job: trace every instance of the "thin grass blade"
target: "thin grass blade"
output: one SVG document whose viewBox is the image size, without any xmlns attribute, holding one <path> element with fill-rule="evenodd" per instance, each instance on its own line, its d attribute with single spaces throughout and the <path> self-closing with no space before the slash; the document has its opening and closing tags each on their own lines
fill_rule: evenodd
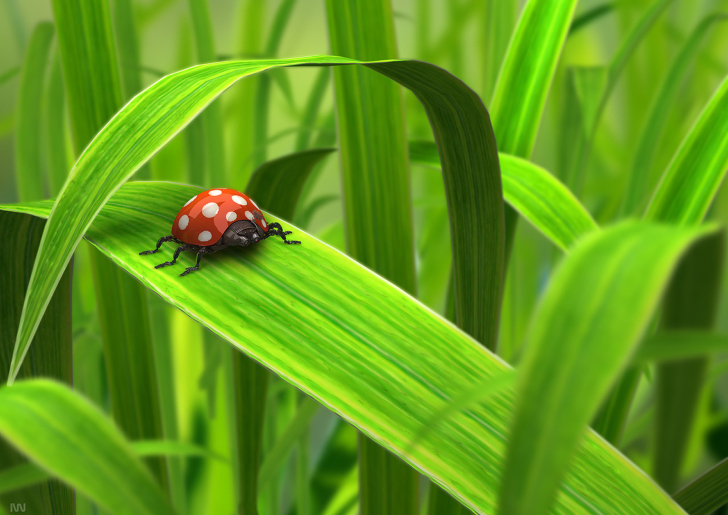
<svg viewBox="0 0 728 515">
<path fill-rule="evenodd" d="M 691 515 L 709 515 L 715 512 L 721 507 L 728 503 L 728 458 L 719 463 L 684 487 L 674 495 L 674 499 Z"/>
<path fill-rule="evenodd" d="M 38 135 L 42 134 L 43 120 L 42 100 L 44 80 L 49 61 L 50 48 L 54 35 L 54 26 L 49 22 L 42 22 L 35 27 L 25 57 L 19 86 L 17 120 L 15 139 L 16 178 L 19 200 L 24 201 L 38 200 L 45 197 L 43 186 L 44 166 L 43 146 L 38 144 Z"/>
</svg>

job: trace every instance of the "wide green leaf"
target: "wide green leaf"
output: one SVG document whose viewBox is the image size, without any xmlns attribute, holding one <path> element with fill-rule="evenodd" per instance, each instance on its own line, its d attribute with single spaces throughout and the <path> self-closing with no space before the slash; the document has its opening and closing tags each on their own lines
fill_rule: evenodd
<svg viewBox="0 0 728 515">
<path fill-rule="evenodd" d="M 116 514 L 142 514 L 159 515 L 172 512 L 171 507 L 148 471 L 134 453 L 120 431 L 97 408 L 65 386 L 49 380 L 28 380 L 0 389 L 0 434 L 42 468 L 69 484 L 107 510 Z"/>
<path fill-rule="evenodd" d="M 291 226 L 302 245 L 291 247 L 269 239 L 253 249 L 232 248 L 204 260 L 201 270 L 182 279 L 174 268 L 155 270 L 156 257 L 137 255 L 161 234 L 167 232 L 180 206 L 201 189 L 167 183 L 126 183 L 98 214 L 86 237 L 116 263 L 168 301 L 347 420 L 383 446 L 402 456 L 412 436 L 447 402 L 508 367 L 471 338 L 398 289 L 339 252 Z M 474 409 L 454 415 L 425 437 L 406 460 L 472 509 L 482 514 L 495 511 L 513 403 L 511 393 L 507 391 Z M 576 456 L 557 499 L 559 510 L 571 513 L 616 513 L 630 508 L 632 513 L 681 513 L 671 500 L 631 463 L 593 433 L 588 433 Z M 1 208 L 48 217 L 53 204 L 48 201 Z M 191 262 L 191 256 L 182 256 L 179 269 Z"/>
<path fill-rule="evenodd" d="M 503 247 L 502 198 L 495 146 L 486 110 L 475 93 L 442 69 L 418 61 L 388 61 L 364 63 L 344 58 L 322 56 L 268 61 L 241 61 L 200 65 L 169 75 L 135 97 L 106 125 L 78 160 L 58 199 L 45 231 L 31 279 L 17 340 L 14 358 L 9 380 L 13 379 L 51 294 L 73 251 L 93 219 L 106 201 L 145 161 L 219 94 L 241 78 L 272 68 L 301 65 L 361 64 L 388 76 L 414 91 L 429 114 L 439 149 L 448 197 L 453 200 L 450 210 L 458 310 L 467 311 L 472 325 L 465 328 L 469 333 L 487 335 L 483 341 L 495 339 L 499 309 L 499 295 L 503 265 Z"/>
<path fill-rule="evenodd" d="M 519 368 L 516 407 L 504 472 L 500 513 L 534 515 L 548 512 L 562 477 L 572 460 L 572 453 L 604 396 L 627 364 L 630 356 L 648 326 L 672 272 L 681 256 L 693 241 L 707 233 L 707 229 L 683 228 L 634 222 L 627 222 L 587 237 L 569 254 L 553 277 L 532 320 L 524 357 Z M 633 511 L 625 506 L 612 512 Z"/>
<path fill-rule="evenodd" d="M 535 227 L 563 250 L 567 250 L 581 237 L 598 228 L 592 217 L 569 190 L 546 170 L 526 160 L 501 152 L 499 155 L 504 199 Z M 433 142 L 415 141 L 410 143 L 410 157 L 413 163 L 439 168 L 440 164 L 436 146 Z"/>
</svg>

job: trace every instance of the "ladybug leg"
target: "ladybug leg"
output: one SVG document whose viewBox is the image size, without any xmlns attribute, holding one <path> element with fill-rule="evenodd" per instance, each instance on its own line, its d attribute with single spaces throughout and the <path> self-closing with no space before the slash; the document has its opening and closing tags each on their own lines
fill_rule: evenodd
<svg viewBox="0 0 728 515">
<path fill-rule="evenodd" d="M 198 251 L 197 256 L 196 263 L 194 267 L 187 268 L 180 276 L 184 276 L 189 274 L 195 271 L 199 270 L 201 257 L 205 254 L 210 254 L 216 251 L 209 248 L 203 247 Z"/>
<path fill-rule="evenodd" d="M 153 254 L 157 252 L 158 252 L 162 244 L 166 242 L 173 241 L 175 240 L 174 236 L 169 235 L 171 236 L 166 236 L 159 239 L 154 250 L 149 250 L 141 252 L 138 254 L 141 255 Z"/>
<path fill-rule="evenodd" d="M 187 244 L 184 244 L 177 248 L 174 254 L 172 261 L 163 263 L 155 266 L 156 269 L 175 264 L 178 257 L 179 257 L 180 253 L 187 250 L 191 250 L 195 248 L 195 246 Z"/>
<path fill-rule="evenodd" d="M 266 234 L 266 238 L 272 236 L 280 236 L 286 244 L 300 244 L 300 241 L 290 241 L 286 240 L 286 235 L 291 234 L 291 231 L 283 231 L 281 225 L 275 222 L 268 225 L 268 231 Z"/>
</svg>

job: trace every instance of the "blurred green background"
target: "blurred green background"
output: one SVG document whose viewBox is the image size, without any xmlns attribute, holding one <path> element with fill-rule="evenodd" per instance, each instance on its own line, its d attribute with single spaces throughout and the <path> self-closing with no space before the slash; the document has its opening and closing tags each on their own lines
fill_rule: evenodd
<svg viewBox="0 0 728 515">
<path fill-rule="evenodd" d="M 706 34 L 677 85 L 677 93 L 665 114 L 653 157 L 640 170 L 645 181 L 642 195 L 629 210 L 624 209 L 625 196 L 634 172 L 634 160 L 658 88 L 685 43 L 709 13 L 728 12 L 728 0 L 673 0 L 648 27 L 627 61 L 594 124 L 591 149 L 580 170 L 569 174 L 582 138 L 575 109 L 593 110 L 599 99 L 598 83 L 573 81 L 575 76 L 591 78 L 612 59 L 655 0 L 580 1 L 550 91 L 531 160 L 552 173 L 569 187 L 601 226 L 641 211 L 679 145 L 728 71 L 728 23 L 721 21 L 703 29 Z M 269 106 L 267 113 L 240 110 L 256 104 L 240 102 L 241 83 L 217 100 L 222 109 L 225 170 L 232 184 L 198 184 L 205 187 L 244 188 L 252 171 L 266 161 L 306 148 L 335 147 L 337 138 L 333 94 L 326 68 L 300 68 L 275 71 L 268 80 Z M 505 0 L 392 0 L 399 58 L 424 60 L 448 70 L 476 91 L 489 109 L 500 59 L 524 2 Z M 336 54 L 330 50 L 325 2 L 318 0 L 295 0 L 284 25 L 275 24 L 282 2 L 278 0 L 208 0 L 216 60 Z M 170 340 L 179 343 L 174 362 L 180 438 L 225 454 L 226 411 L 215 407 L 215 378 L 204 377 L 202 329 L 177 311 L 151 302 L 153 317 L 170 321 Z M 0 77 L 10 74 L 0 84 L 0 203 L 19 202 L 14 140 L 22 65 L 33 29 L 42 21 L 54 21 L 51 0 L 1 0 L 0 19 Z M 517 362 L 530 317 L 560 255 L 560 250 L 523 220 L 518 226 L 508 273 L 497 354 L 510 363 Z M 413 161 L 410 169 L 419 300 L 445 316 L 452 255 L 449 239 L 432 228 L 447 225 L 447 211 L 441 178 Z M 189 2 L 181 0 L 132 0 L 139 45 L 139 65 L 120 63 L 139 70 L 143 88 L 162 76 L 197 63 Z M 713 359 L 700 398 L 680 475 L 680 486 L 728 455 L 728 358 Z M 292 223 L 337 248 L 345 250 L 339 157 L 327 157 L 310 177 Z M 312 481 L 316 509 L 340 487 L 356 457 L 356 433 L 337 429 L 344 424 L 326 410 L 319 410 L 308 434 L 312 463 L 322 464 L 326 473 Z M 84 392 L 106 409 L 110 409 L 95 310 L 95 293 L 89 276 L 74 277 L 74 348 L 95 349 L 74 365 Z M 619 449 L 653 477 L 654 365 L 642 374 Z M 228 513 L 231 509 L 226 465 L 186 457 L 185 476 L 191 513 Z M 191 125 L 151 161 L 147 178 L 193 183 L 193 158 L 188 151 Z M 282 380 L 271 380 L 276 406 L 266 420 L 265 447 L 269 449 L 294 417 L 298 400 L 295 390 Z M 290 513 L 296 509 L 295 462 L 290 458 L 262 506 L 265 513 Z M 409 91 L 403 91 L 408 140 L 433 140 L 424 110 Z M 728 331 L 728 278 L 723 274 L 716 329 Z M 724 223 L 728 216 L 728 193 L 720 192 L 709 217 Z M 310 128 L 304 124 L 311 93 L 319 88 L 323 99 Z M 274 55 L 265 54 L 274 26 L 283 29 Z M 238 141 L 242 125 L 253 123 L 247 146 Z M 78 268 L 88 262 L 84 241 L 75 261 Z M 37 142 L 47 160 L 45 134 L 39 133 Z M 71 166 L 73 150 L 69 130 L 66 143 Z M 45 198 L 51 198 L 50 184 L 44 184 Z M 494 19 L 497 8 L 508 12 Z"/>
</svg>

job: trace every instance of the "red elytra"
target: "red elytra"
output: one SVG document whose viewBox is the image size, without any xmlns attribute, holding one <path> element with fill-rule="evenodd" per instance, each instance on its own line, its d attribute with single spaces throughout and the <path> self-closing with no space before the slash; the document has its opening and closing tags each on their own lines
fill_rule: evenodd
<svg viewBox="0 0 728 515">
<path fill-rule="evenodd" d="M 229 226 L 233 223 L 240 220 L 250 220 L 259 226 L 264 232 L 268 232 L 268 226 L 262 213 L 250 197 L 236 190 L 224 188 L 206 190 L 192 198 L 184 205 L 175 218 L 172 229 L 173 236 L 181 241 L 192 245 L 207 246 L 213 245 L 218 242 Z"/>
</svg>

